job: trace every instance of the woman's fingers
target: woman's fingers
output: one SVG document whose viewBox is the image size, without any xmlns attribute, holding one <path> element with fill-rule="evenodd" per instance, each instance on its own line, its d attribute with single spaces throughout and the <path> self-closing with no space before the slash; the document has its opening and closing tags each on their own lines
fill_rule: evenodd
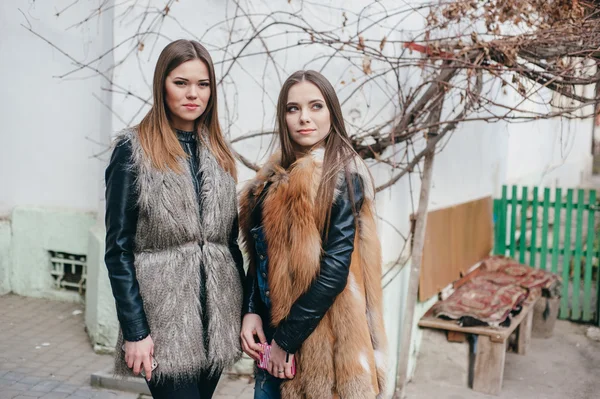
<svg viewBox="0 0 600 399">
<path fill-rule="evenodd" d="M 247 333 L 249 347 L 254 351 L 258 352 L 262 352 L 263 351 L 261 345 L 256 342 L 255 337 L 257 335 L 257 329 L 253 329 L 248 335 Z"/>
<path fill-rule="evenodd" d="M 128 367 L 133 369 L 134 374 L 139 375 L 143 363 L 145 368 L 147 364 L 151 369 L 151 360 L 149 363 L 147 359 L 152 357 L 154 350 L 153 340 L 149 334 L 147 337 L 139 341 L 132 342 L 126 341 L 124 345 L 125 355 L 125 359 Z"/>
<path fill-rule="evenodd" d="M 241 336 L 242 340 L 242 347 L 245 353 L 246 353 L 253 359 L 258 361 L 259 359 L 259 355 L 254 345 L 254 338 L 251 332 L 245 331 L 244 331 Z"/>
<path fill-rule="evenodd" d="M 268 372 L 273 376 L 280 379 L 288 378 L 287 376 L 288 372 L 286 369 L 286 365 L 283 363 L 276 362 L 272 361 L 269 362 Z M 290 366 L 289 374 L 291 375 L 291 368 Z"/>
<path fill-rule="evenodd" d="M 262 326 L 257 326 L 256 329 L 256 333 L 261 344 L 262 343 L 267 343 L 267 340 L 263 329 Z M 261 349 L 262 349 L 260 346 L 258 347 Z"/>
<path fill-rule="evenodd" d="M 133 372 L 135 375 L 139 375 L 140 371 L 141 371 L 142 359 L 141 357 L 136 356 L 133 366 Z"/>
<path fill-rule="evenodd" d="M 151 356 L 148 356 L 143 360 L 143 364 L 144 372 L 146 380 L 150 381 L 151 377 L 152 369 L 152 363 Z"/>
<path fill-rule="evenodd" d="M 284 369 L 285 374 L 285 378 L 289 379 L 293 379 L 294 377 L 294 375 L 292 371 L 293 358 L 293 354 L 289 356 L 289 361 L 284 364 L 285 368 Z"/>
<path fill-rule="evenodd" d="M 276 377 L 277 377 L 277 373 L 276 370 L 275 365 L 272 360 L 269 360 L 269 361 L 268 365 L 267 370 L 269 373 L 270 374 Z"/>
</svg>

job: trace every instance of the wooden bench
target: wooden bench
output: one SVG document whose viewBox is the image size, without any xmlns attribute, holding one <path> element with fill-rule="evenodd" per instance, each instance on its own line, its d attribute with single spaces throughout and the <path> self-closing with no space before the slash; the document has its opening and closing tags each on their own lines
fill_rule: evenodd
<svg viewBox="0 0 600 399">
<path fill-rule="evenodd" d="M 531 338 L 533 312 L 536 302 L 541 298 L 541 289 L 531 290 L 528 297 L 523 303 L 521 312 L 512 319 L 509 327 L 462 327 L 452 320 L 445 320 L 432 316 L 431 309 L 419 320 L 419 326 L 448 331 L 448 341 L 464 342 L 468 335 L 474 335 L 476 339 L 474 344 L 476 348 L 474 362 L 469 369 L 473 371 L 473 377 L 472 389 L 479 392 L 496 395 L 500 393 L 503 380 L 507 343 L 512 333 L 516 330 L 517 336 L 516 352 L 522 355 L 527 353 Z"/>
</svg>

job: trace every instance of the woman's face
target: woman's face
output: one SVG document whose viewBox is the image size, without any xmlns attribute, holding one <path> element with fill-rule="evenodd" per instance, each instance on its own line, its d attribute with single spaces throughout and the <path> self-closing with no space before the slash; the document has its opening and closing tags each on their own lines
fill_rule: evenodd
<svg viewBox="0 0 600 399">
<path fill-rule="evenodd" d="M 286 107 L 286 121 L 291 140 L 304 151 L 308 150 L 316 144 L 320 142 L 329 134 L 331 126 L 330 113 L 320 89 L 313 83 L 307 81 L 303 81 L 294 85 L 289 89 Z"/>
<path fill-rule="evenodd" d="M 200 60 L 196 59 L 185 62 L 181 64 L 170 72 L 165 81 L 165 100 L 168 110 L 170 120 L 174 128 L 186 131 L 192 131 L 194 127 L 194 121 L 200 117 L 205 110 L 211 95 L 208 67 Z"/>
</svg>

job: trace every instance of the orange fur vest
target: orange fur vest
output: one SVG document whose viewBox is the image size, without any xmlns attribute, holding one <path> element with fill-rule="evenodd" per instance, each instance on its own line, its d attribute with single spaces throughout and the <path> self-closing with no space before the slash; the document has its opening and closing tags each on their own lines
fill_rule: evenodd
<svg viewBox="0 0 600 399">
<path fill-rule="evenodd" d="M 374 195 L 369 174 L 362 160 L 351 162 L 351 173 L 358 173 L 364 178 L 365 196 L 357 221 L 357 228 L 347 284 L 312 334 L 304 342 L 296 355 L 297 373 L 294 379 L 282 383 L 281 390 L 283 399 L 369 399 L 382 398 L 385 390 L 385 356 L 387 346 L 382 313 L 381 252 L 375 224 Z M 280 155 L 275 154 L 246 186 L 241 195 L 240 224 L 244 246 L 249 259 L 249 271 L 256 271 L 254 244 L 249 231 L 252 209 L 266 182 L 272 182 L 263 204 L 263 223 L 268 247 L 271 308 L 271 323 L 275 326 L 288 315 L 293 303 L 306 291 L 320 270 L 321 236 L 315 221 L 314 208 L 315 198 L 322 173 L 322 152 L 316 151 L 299 159 L 286 171 L 280 165 Z"/>
</svg>

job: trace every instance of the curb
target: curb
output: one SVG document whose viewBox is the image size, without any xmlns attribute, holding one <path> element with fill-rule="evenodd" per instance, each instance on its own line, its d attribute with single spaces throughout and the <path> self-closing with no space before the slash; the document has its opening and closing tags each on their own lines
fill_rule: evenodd
<svg viewBox="0 0 600 399">
<path fill-rule="evenodd" d="M 112 369 L 98 372 L 91 374 L 91 386 L 99 388 L 129 392 L 150 395 L 149 389 L 145 381 L 142 377 L 118 377 L 113 374 Z"/>
</svg>

